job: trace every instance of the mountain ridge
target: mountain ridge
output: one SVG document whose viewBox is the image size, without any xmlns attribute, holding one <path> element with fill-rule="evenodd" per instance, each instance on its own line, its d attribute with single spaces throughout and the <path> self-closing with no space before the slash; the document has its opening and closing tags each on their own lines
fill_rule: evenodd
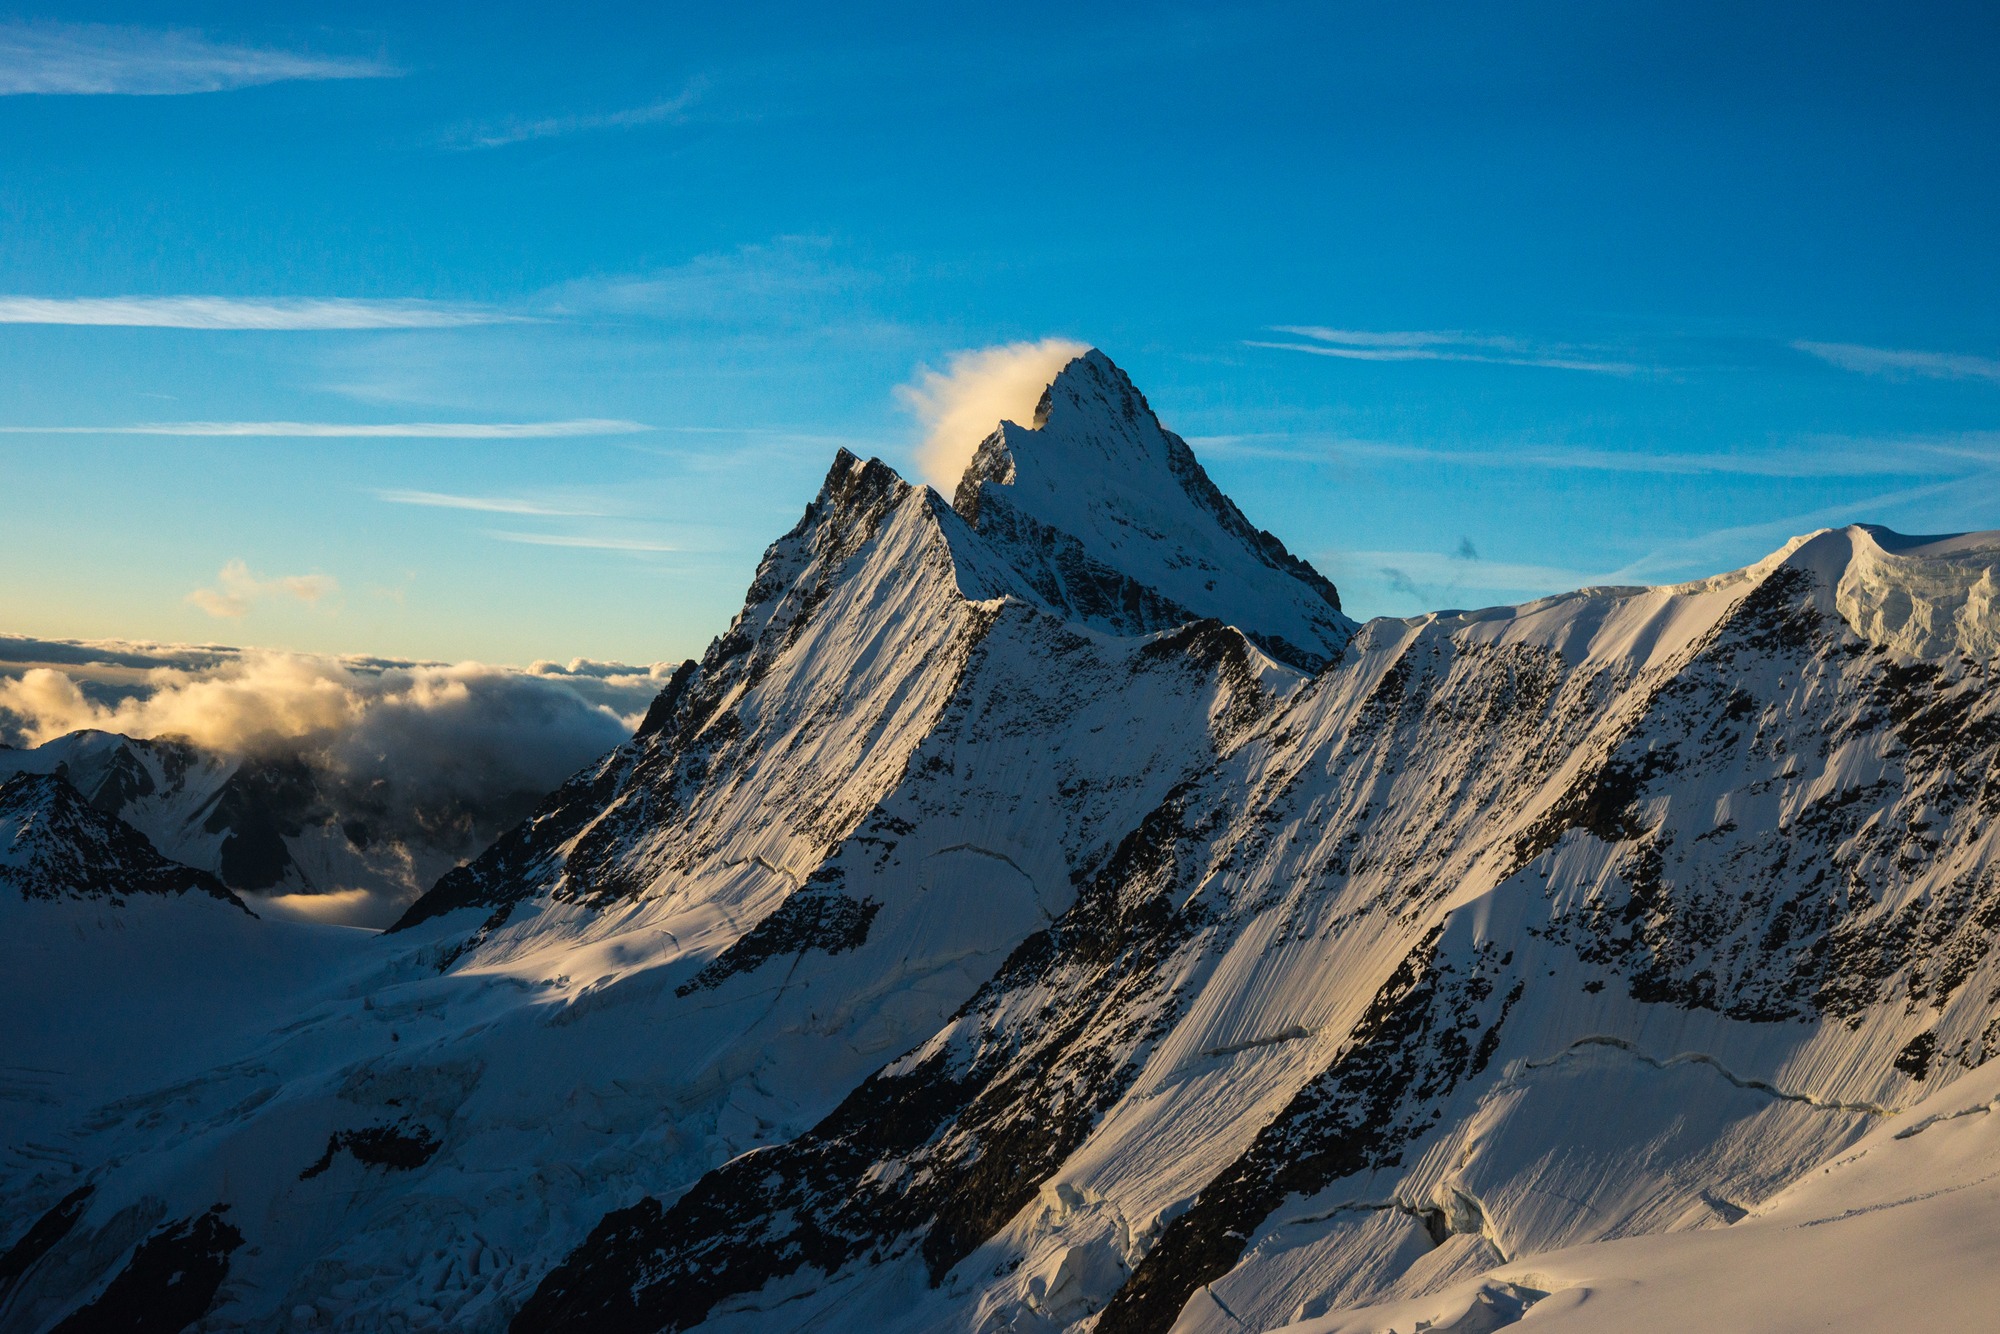
<svg viewBox="0 0 2000 1334">
<path fill-rule="evenodd" d="M 120 907 L 127 896 L 200 893 L 249 913 L 248 907 L 213 875 L 161 856 L 148 839 L 134 827 L 88 802 L 62 771 L 50 774 L 17 773 L 0 784 L 0 886 L 17 890 L 23 900 L 68 901 L 98 900 Z"/>
<path fill-rule="evenodd" d="M 1125 539 L 1096 541 L 1105 486 L 1036 491 L 1034 452 L 1069 430 L 1056 387 L 1033 433 L 1003 424 L 963 506 L 843 451 L 799 523 L 769 549 L 733 626 L 667 686 L 637 732 L 431 896 L 207 1078 L 123 1097 L 40 1158 L 0 1158 L 1 1237 L 69 1208 L 67 1229 L 0 1299 L 0 1330 L 40 1330 L 121 1269 L 147 1237 L 183 1234 L 223 1203 L 248 1244 L 228 1255 L 211 1322 L 250 1328 L 552 1330 L 1215 1331 L 1339 1322 L 1364 1307 L 1509 1321 L 1551 1296 L 1533 1257 L 1731 1228 L 1987 1065 L 2000 1050 L 2000 717 L 1986 644 L 2000 534 L 1917 540 L 1862 526 L 1810 534 L 1746 569 L 1675 587 L 1585 590 L 1514 607 L 1345 624 L 1310 580 L 1258 555 L 1189 493 L 1151 411 L 1085 357 L 1059 377 L 1113 433 L 1099 453 L 1153 448 Z M 1241 614 L 1139 628 L 1179 600 L 1151 584 L 1184 519 L 1253 578 Z M 1310 674 L 1260 645 L 1322 606 L 1329 661 Z M 1081 566 L 1029 523 L 1077 542 Z M 1588 1259 L 1559 1271 L 1589 1295 Z"/>
</svg>

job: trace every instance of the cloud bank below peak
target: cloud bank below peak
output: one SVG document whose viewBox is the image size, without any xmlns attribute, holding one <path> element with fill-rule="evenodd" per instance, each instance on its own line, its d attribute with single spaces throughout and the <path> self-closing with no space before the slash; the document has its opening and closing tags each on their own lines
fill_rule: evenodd
<svg viewBox="0 0 2000 1334">
<path fill-rule="evenodd" d="M 180 738 L 220 758 L 303 768 L 320 798 L 333 803 L 312 818 L 362 817 L 371 830 L 369 847 L 398 845 L 422 855 L 365 892 L 332 882 L 273 907 L 283 914 L 382 925 L 427 884 L 411 868 L 470 856 L 564 780 L 626 739 L 675 665 L 636 666 L 583 659 L 518 668 L 473 662 L 449 664 L 289 653 L 218 646 L 104 641 L 56 641 L 0 636 L 0 742 L 36 746 L 87 728 L 144 740 Z"/>
</svg>

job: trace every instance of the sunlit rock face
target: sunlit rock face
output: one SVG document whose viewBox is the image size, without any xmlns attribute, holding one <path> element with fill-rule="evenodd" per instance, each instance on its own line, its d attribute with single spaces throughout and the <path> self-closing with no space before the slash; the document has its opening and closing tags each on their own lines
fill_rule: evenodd
<svg viewBox="0 0 2000 1334">
<path fill-rule="evenodd" d="M 140 1290 L 139 1251 L 199 1245 L 212 1328 L 559 1330 L 987 1330 L 1487 1329 L 1590 1312 L 1581 1290 L 1629 1262 L 1702 1323 L 1682 1241 L 1748 1237 L 1779 1258 L 1812 1220 L 1898 1205 L 1874 1164 L 1893 1154 L 1928 1191 L 1976 1181 L 1985 1131 L 1951 1099 L 1991 1083 L 2000 902 L 1994 843 L 2000 718 L 1986 658 L 2000 536 L 1912 539 L 1861 527 L 1812 535 L 1747 569 L 1677 588 L 1586 590 L 1517 607 L 1352 624 L 1327 582 L 1239 514 L 1108 358 L 1071 361 L 1028 426 L 1005 423 L 983 443 L 951 500 L 843 451 L 798 525 L 769 549 L 736 622 L 666 688 L 636 732 L 375 937 L 282 924 L 303 965 L 217 1053 L 60 1119 L 58 1151 L 6 1159 L 1 1224 L 25 1242 L 0 1319 L 40 1330 L 118 1283 Z"/>
</svg>

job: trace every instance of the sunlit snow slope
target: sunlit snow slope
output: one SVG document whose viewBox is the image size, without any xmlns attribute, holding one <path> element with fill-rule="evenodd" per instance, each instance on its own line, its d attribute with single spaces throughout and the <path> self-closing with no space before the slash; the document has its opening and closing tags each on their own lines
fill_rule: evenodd
<svg viewBox="0 0 2000 1334">
<path fill-rule="evenodd" d="M 1981 1199 L 1977 1109 L 2000 1038 L 1997 702 L 1988 682 L 2000 534 L 1913 539 L 1862 526 L 1813 534 L 1748 569 L 1679 588 L 1588 590 L 1524 606 L 1352 625 L 1327 582 L 1242 518 L 1113 364 L 1095 352 L 1064 369 L 1029 427 L 1007 422 L 983 445 L 952 502 L 843 452 L 798 526 L 769 549 L 737 621 L 661 695 L 639 732 L 362 948 L 297 936 L 298 983 L 269 993 L 197 1080 L 138 1074 L 0 1165 L 0 1329 L 92 1328 L 169 1293 L 208 1330 L 983 1330 L 1494 1329 L 1520 1317 L 1623 1330 L 1642 1291 L 1704 1326 L 1702 1269 L 1752 1276 L 1767 1253 L 1833 1272 L 1866 1253 L 1841 1235 L 1910 1193 L 1913 1247 Z M 1934 1264 L 1938 1312 L 1966 1298 Z"/>
</svg>

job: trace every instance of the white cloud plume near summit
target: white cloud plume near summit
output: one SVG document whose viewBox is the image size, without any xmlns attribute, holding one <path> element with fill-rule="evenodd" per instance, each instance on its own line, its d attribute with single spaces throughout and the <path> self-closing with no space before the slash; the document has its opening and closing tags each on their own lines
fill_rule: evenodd
<svg viewBox="0 0 2000 1334">
<path fill-rule="evenodd" d="M 226 562 L 218 574 L 218 587 L 198 588 L 187 595 L 186 601 L 213 617 L 239 620 L 247 615 L 255 603 L 275 598 L 315 605 L 338 593 L 338 582 L 330 576 L 318 574 L 298 575 L 259 579 L 241 559 Z"/>
<path fill-rule="evenodd" d="M 949 496 L 979 445 L 1003 419 L 1027 424 L 1045 388 L 1069 361 L 1089 350 L 1088 345 L 1065 338 L 1049 338 L 1034 342 L 1020 342 L 951 353 L 943 372 L 924 367 L 910 384 L 898 387 L 897 395 L 925 431 L 916 451 L 916 462 L 924 479 Z"/>
<path fill-rule="evenodd" d="M 14 22 L 0 24 L 0 95 L 47 94 L 74 95 L 171 95 L 209 93 L 291 80 L 338 80 L 389 77 L 400 71 L 377 59 L 333 57 L 215 42 L 194 31 L 84 23 Z"/>
</svg>

